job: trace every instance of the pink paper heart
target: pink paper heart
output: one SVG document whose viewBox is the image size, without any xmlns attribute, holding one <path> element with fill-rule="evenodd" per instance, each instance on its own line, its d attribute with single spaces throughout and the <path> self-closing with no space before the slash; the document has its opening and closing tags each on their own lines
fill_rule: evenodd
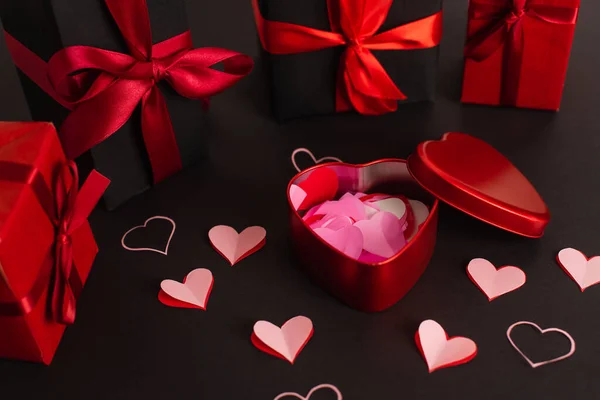
<svg viewBox="0 0 600 400">
<path fill-rule="evenodd" d="M 282 393 L 273 400 L 280 400 L 286 397 L 294 397 L 300 400 L 310 400 L 312 395 L 316 392 L 324 389 L 328 389 L 332 391 L 336 394 L 338 400 L 342 400 L 342 394 L 336 386 L 329 384 L 322 384 L 317 386 L 310 390 L 308 394 L 304 397 L 299 394 L 294 392 L 290 392 Z"/>
<path fill-rule="evenodd" d="M 254 253 L 264 246 L 266 237 L 266 231 L 263 227 L 255 226 L 246 228 L 245 230 L 238 234 L 236 230 L 228 226 L 220 225 L 212 228 L 209 232 L 209 238 L 214 248 L 225 258 L 229 261 L 232 266 L 244 258 Z"/>
<path fill-rule="evenodd" d="M 343 196 L 339 201 L 327 201 L 320 206 L 316 212 L 316 214 L 343 216 L 351 217 L 354 221 L 358 221 L 366 219 L 366 213 L 364 204 L 360 200 L 350 194 L 349 196 Z"/>
<path fill-rule="evenodd" d="M 296 185 L 291 185 L 289 192 L 290 196 L 290 199 L 294 208 L 294 210 L 298 210 L 303 201 L 307 198 L 307 194 L 303 189 Z"/>
<path fill-rule="evenodd" d="M 508 328 L 507 333 L 507 338 L 511 344 L 515 349 L 528 363 L 532 368 L 535 368 L 563 360 L 573 355 L 575 351 L 576 347 L 575 342 L 571 335 L 567 332 L 563 330 L 557 328 L 553 328 L 541 329 L 537 324 L 527 321 L 521 321 L 515 323 Z M 528 325 L 533 327 L 538 330 L 542 334 L 549 332 L 556 332 L 561 334 L 565 336 L 570 341 L 571 347 L 570 351 L 566 354 L 552 359 L 540 362 L 535 363 L 530 360 L 520 349 L 514 342 L 511 337 L 511 333 L 514 328 L 520 325 Z"/>
<path fill-rule="evenodd" d="M 158 253 L 163 255 L 167 255 L 170 244 L 172 239 L 175 232 L 176 226 L 175 222 L 170 218 L 163 216 L 154 216 L 146 220 L 143 225 L 136 226 L 127 231 L 123 236 L 121 242 L 123 248 L 130 251 L 149 251 Z M 164 249 L 146 248 L 147 247 L 138 248 L 134 248 L 130 247 L 125 244 L 126 237 L 131 233 L 139 229 L 145 229 L 150 222 L 155 220 L 165 220 L 171 223 L 172 227 L 171 231 L 166 242 Z"/>
<path fill-rule="evenodd" d="M 311 229 L 321 228 L 325 228 L 330 229 L 336 231 L 353 225 L 353 221 L 350 217 L 342 216 L 328 215 L 330 216 L 326 216 L 310 225 Z"/>
<path fill-rule="evenodd" d="M 421 323 L 415 338 L 419 349 L 427 364 L 430 373 L 438 369 L 459 365 L 467 362 L 473 359 L 477 353 L 477 347 L 474 341 L 468 338 L 462 337 L 457 337 L 449 338 L 442 326 L 435 321 L 431 320 L 426 320 Z"/>
<path fill-rule="evenodd" d="M 579 286 L 582 292 L 589 287 L 594 285 L 600 282 L 600 256 L 593 257 L 589 259 L 580 251 L 572 248 L 567 248 L 560 251 L 557 257 L 558 262 L 565 271 Z"/>
<path fill-rule="evenodd" d="M 488 298 L 491 301 L 503 295 L 519 288 L 525 284 L 526 280 L 526 274 L 520 268 L 512 266 L 506 266 L 496 269 L 492 263 L 482 258 L 476 258 L 471 261 L 467 268 L 468 275 L 475 284 Z"/>
<path fill-rule="evenodd" d="M 389 258 L 393 256 L 401 250 L 406 243 L 402 229 L 402 225 L 396 216 L 388 212 L 378 212 L 370 219 L 357 222 L 353 225 L 361 230 L 363 237 L 363 249 L 371 253 L 382 257 Z"/>
<path fill-rule="evenodd" d="M 328 228 L 318 228 L 314 229 L 315 233 L 332 246 L 352 259 L 358 259 L 363 249 L 363 235 L 359 229 L 353 226 L 349 226 L 347 227 L 336 231 Z"/>
<path fill-rule="evenodd" d="M 287 360 L 293 364 L 297 356 L 309 341 L 313 334 L 313 326 L 312 322 L 309 318 L 302 316 L 297 316 L 284 323 L 281 328 L 267 321 L 259 321 L 254 324 L 252 343 L 258 348 L 270 354 L 278 356 Z"/>
<path fill-rule="evenodd" d="M 213 276 L 210 270 L 200 268 L 192 271 L 187 275 L 183 284 L 173 280 L 163 280 L 160 285 L 163 292 L 172 299 L 166 299 L 159 294 L 159 299 L 164 304 L 170 306 L 178 306 L 177 302 L 170 301 L 173 299 L 196 307 L 205 310 L 207 302 L 211 292 L 214 281 Z"/>
<path fill-rule="evenodd" d="M 402 220 L 402 219 L 406 220 L 406 206 L 404 202 L 400 198 L 390 197 L 382 200 L 374 201 L 373 204 L 378 207 L 379 210 L 389 212 L 395 215 L 398 219 Z"/>
</svg>

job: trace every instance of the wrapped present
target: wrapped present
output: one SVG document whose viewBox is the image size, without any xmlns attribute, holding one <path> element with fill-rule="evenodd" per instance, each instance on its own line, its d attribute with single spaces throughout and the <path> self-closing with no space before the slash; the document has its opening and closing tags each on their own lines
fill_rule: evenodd
<svg viewBox="0 0 600 400">
<path fill-rule="evenodd" d="M 249 57 L 236 52 L 218 48 L 194 49 L 186 20 L 183 0 L 79 0 L 75 2 L 68 0 L 21 0 L 0 4 L 0 15 L 4 20 L 13 59 L 26 78 L 24 84 L 34 119 L 54 121 L 60 128 L 60 136 L 68 158 L 78 158 L 90 150 L 94 167 L 114 181 L 105 196 L 107 207 L 113 208 L 200 158 L 206 150 L 203 106 L 208 106 L 208 98 L 230 87 L 250 72 L 253 64 Z M 222 71 L 211 67 L 222 65 Z M 32 31 L 32 24 L 41 28 Z"/>
<path fill-rule="evenodd" d="M 12 61 L 2 34 L 3 30 L 1 20 L 0 22 L 0 113 L 0 121 L 23 121 L 30 120 L 29 110 L 19 81 L 15 67 Z"/>
<path fill-rule="evenodd" d="M 465 63 L 462 102 L 490 105 L 512 106 L 537 109 L 559 110 L 575 28 L 579 10 L 580 0 L 470 0 L 467 41 L 465 51 Z"/>
<path fill-rule="evenodd" d="M 434 96 L 439 44 L 442 36 L 442 0 L 299 0 L 291 1 L 269 0 L 252 0 L 259 37 L 268 57 L 272 84 L 272 99 L 274 114 L 281 120 L 304 116 L 354 110 L 365 115 L 378 115 L 395 111 L 399 103 L 431 100 Z"/>
<path fill-rule="evenodd" d="M 98 250 L 87 218 L 108 185 L 109 180 L 93 170 L 85 183 L 79 190 L 77 168 L 73 162 L 66 159 L 54 127 L 51 123 L 0 123 L 0 357 L 11 358 L 50 364 L 66 326 L 74 322 L 76 314 L 76 302 L 85 283 Z"/>
</svg>

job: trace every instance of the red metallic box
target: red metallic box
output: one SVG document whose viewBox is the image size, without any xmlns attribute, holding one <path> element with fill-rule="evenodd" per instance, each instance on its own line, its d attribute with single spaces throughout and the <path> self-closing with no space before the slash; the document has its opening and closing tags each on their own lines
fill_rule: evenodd
<svg viewBox="0 0 600 400">
<path fill-rule="evenodd" d="M 553 110 L 559 110 L 579 10 L 580 0 L 470 0 L 468 29 L 466 46 L 462 102 L 492 105 L 513 106 L 527 108 Z"/>
<path fill-rule="evenodd" d="M 0 357 L 11 358 L 50 364 L 66 326 L 74 321 L 76 300 L 87 278 L 98 250 L 87 217 L 108 185 L 108 180 L 96 172 L 92 173 L 82 188 L 78 190 L 77 171 L 72 162 L 67 162 L 54 127 L 49 123 L 12 123 L 0 122 Z"/>
<path fill-rule="evenodd" d="M 478 138 L 462 133 L 446 133 L 441 140 L 422 142 L 408 160 L 396 159 L 384 159 L 361 165 L 353 165 L 340 162 L 321 164 L 300 172 L 290 182 L 287 190 L 293 243 L 305 269 L 314 282 L 351 307 L 361 311 L 371 312 L 382 311 L 399 301 L 417 282 L 429 263 L 435 247 L 440 200 L 486 223 L 525 237 L 537 238 L 542 236 L 551 216 L 542 198 L 523 174 L 506 158 L 491 146 Z M 303 185 L 315 171 L 327 168 L 337 175 L 337 196 L 347 192 L 378 193 L 401 195 L 423 202 L 429 208 L 429 216 L 420 226 L 416 235 L 394 256 L 380 262 L 361 262 L 349 257 L 329 244 L 314 232 L 296 209 L 290 193 L 292 185 Z M 310 185 L 318 188 L 319 199 L 327 196 L 328 188 L 320 182 Z"/>
</svg>

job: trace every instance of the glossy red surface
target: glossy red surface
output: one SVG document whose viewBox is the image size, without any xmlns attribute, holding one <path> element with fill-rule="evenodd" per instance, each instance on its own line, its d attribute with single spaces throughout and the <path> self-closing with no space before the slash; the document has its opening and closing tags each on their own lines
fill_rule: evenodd
<svg viewBox="0 0 600 400">
<path fill-rule="evenodd" d="M 530 182 L 508 159 L 484 141 L 463 133 L 447 133 L 438 141 L 428 141 L 419 145 L 416 153 L 410 156 L 408 160 L 409 170 L 418 183 L 439 199 L 464 212 L 488 223 L 520 235 L 534 238 L 541 237 L 550 219 L 550 213 L 544 201 Z"/>
<path fill-rule="evenodd" d="M 374 312 L 384 310 L 399 301 L 416 283 L 428 264 L 435 246 L 438 214 L 438 201 L 417 185 L 408 172 L 406 161 L 398 159 L 386 159 L 363 165 L 352 165 L 341 163 L 322 164 L 301 172 L 292 179 L 287 191 L 290 214 L 292 237 L 299 258 L 312 280 L 330 293 L 350 306 L 361 311 Z M 374 192 L 382 192 L 392 194 L 403 194 L 408 197 L 421 200 L 430 208 L 430 214 L 415 237 L 395 256 L 383 262 L 368 264 L 351 259 L 325 242 L 312 231 L 293 207 L 289 195 L 290 186 L 304 181 L 312 172 L 322 168 L 328 168 L 336 172 L 339 179 L 338 195 L 347 191 Z"/>
</svg>

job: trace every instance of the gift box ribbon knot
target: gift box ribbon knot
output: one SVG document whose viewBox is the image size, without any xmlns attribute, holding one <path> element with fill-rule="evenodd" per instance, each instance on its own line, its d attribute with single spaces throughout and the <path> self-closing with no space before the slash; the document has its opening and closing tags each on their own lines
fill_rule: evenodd
<svg viewBox="0 0 600 400">
<path fill-rule="evenodd" d="M 73 46 L 62 49 L 54 55 L 47 64 L 10 35 L 6 34 L 8 45 L 16 65 L 26 75 L 63 105 L 72 110 L 60 129 L 61 140 L 68 158 L 74 159 L 118 131 L 129 119 L 137 106 L 141 104 L 142 132 L 155 183 L 160 181 L 182 168 L 181 158 L 166 102 L 156 84 L 161 81 L 167 82 L 177 93 L 186 98 L 204 100 L 232 86 L 251 71 L 253 63 L 250 57 L 233 51 L 219 48 L 194 49 L 189 31 L 153 45 L 149 15 L 146 0 L 104 0 L 109 10 L 127 44 L 130 54 L 126 54 L 88 46 Z M 223 71 L 211 68 L 222 63 Z"/>
<path fill-rule="evenodd" d="M 31 312 L 46 290 L 48 290 L 49 311 L 51 319 L 61 324 L 73 324 L 76 314 L 76 301 L 82 289 L 82 282 L 74 265 L 72 235 L 85 222 L 111 181 L 93 170 L 80 190 L 78 186 L 78 171 L 75 163 L 71 161 L 62 166 L 57 176 L 53 191 L 51 191 L 38 168 L 14 162 L 0 161 L 0 180 L 29 185 L 55 229 L 55 240 L 28 294 L 14 302 L 0 302 L 0 316 L 21 316 Z"/>
<path fill-rule="evenodd" d="M 399 89 L 370 50 L 410 50 L 431 48 L 439 45 L 442 35 L 442 11 L 430 16 L 377 34 L 387 17 L 393 0 L 328 0 L 327 4 L 331 31 L 324 31 L 304 26 L 281 22 L 266 20 L 261 14 L 257 0 L 252 0 L 258 33 L 263 47 L 268 53 L 281 55 L 315 51 L 338 46 L 346 46 L 339 68 L 336 96 L 336 111 L 341 112 L 353 108 L 363 115 L 378 115 L 396 111 L 398 101 L 408 98 Z"/>
<path fill-rule="evenodd" d="M 533 18 L 546 23 L 558 25 L 575 25 L 580 7 L 568 7 L 540 4 L 532 0 L 471 0 L 470 18 L 487 21 L 485 26 L 468 38 L 465 50 L 465 56 L 479 62 L 486 60 L 504 45 L 501 93 L 501 105 L 517 106 L 517 102 L 526 36 L 523 27 L 523 23 L 526 18 Z"/>
</svg>

